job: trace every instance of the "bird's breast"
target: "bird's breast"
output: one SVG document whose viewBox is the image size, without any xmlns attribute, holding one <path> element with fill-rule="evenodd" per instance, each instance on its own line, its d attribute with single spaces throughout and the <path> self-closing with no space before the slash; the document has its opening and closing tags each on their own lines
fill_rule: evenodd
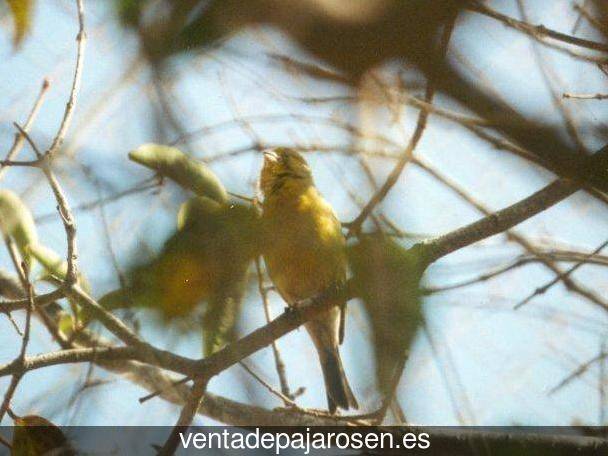
<svg viewBox="0 0 608 456">
<path fill-rule="evenodd" d="M 276 198 L 265 203 L 263 217 L 265 232 L 265 239 L 263 251 L 265 262 L 271 278 L 280 293 L 288 303 L 316 296 L 333 284 L 344 281 L 346 272 L 345 243 L 341 230 L 340 224 L 328 203 L 313 189 L 295 198 Z"/>
</svg>

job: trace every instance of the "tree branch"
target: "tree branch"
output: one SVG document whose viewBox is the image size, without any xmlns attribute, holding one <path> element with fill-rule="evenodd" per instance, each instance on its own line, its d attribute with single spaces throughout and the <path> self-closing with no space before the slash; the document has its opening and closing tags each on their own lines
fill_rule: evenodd
<svg viewBox="0 0 608 456">
<path fill-rule="evenodd" d="M 468 7 L 469 10 L 476 12 L 499 21 L 508 26 L 531 36 L 537 39 L 544 37 L 550 38 L 572 45 L 592 50 L 603 52 L 608 52 L 608 45 L 602 43 L 573 36 L 550 29 L 542 25 L 533 25 L 500 13 L 477 1 L 472 1 Z"/>
<path fill-rule="evenodd" d="M 579 185 L 568 179 L 558 179 L 530 196 L 508 207 L 483 218 L 475 222 L 434 239 L 424 241 L 414 246 L 421 249 L 427 261 L 431 263 L 448 254 L 467 246 L 512 228 L 520 223 L 549 208 L 573 194 L 580 189 Z"/>
<path fill-rule="evenodd" d="M 40 91 L 25 123 L 23 127 L 25 131 L 29 131 L 33 124 L 44 101 L 46 93 L 47 93 L 50 86 L 49 80 L 45 78 L 43 81 Z M 0 178 L 1 180 L 8 167 L 7 163 L 11 163 L 15 158 L 21 149 L 23 145 L 25 137 L 20 132 L 15 134 L 15 138 L 11 148 L 7 154 L 5 160 L 0 165 Z"/>
<path fill-rule="evenodd" d="M 416 126 L 408 145 L 402 153 L 397 162 L 382 186 L 374 194 L 370 200 L 361 211 L 359 215 L 350 223 L 348 237 L 352 234 L 358 234 L 363 223 L 374 209 L 386 196 L 398 180 L 405 167 L 412 159 L 414 151 L 426 127 L 429 114 L 429 110 L 425 109 L 420 109 Z M 439 68 L 443 68 L 443 63 L 447 53 L 451 36 L 455 25 L 456 15 L 454 15 L 444 27 L 437 56 L 437 61 Z M 428 76 L 427 86 L 425 92 L 424 101 L 427 105 L 431 104 L 435 91 L 435 80 L 439 75 L 441 71 L 436 71 L 435 73 Z"/>
</svg>

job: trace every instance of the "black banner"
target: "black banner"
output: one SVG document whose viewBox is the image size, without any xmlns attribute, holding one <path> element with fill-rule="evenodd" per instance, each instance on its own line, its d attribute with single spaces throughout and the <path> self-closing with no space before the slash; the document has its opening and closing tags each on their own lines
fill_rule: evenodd
<svg viewBox="0 0 608 456">
<path fill-rule="evenodd" d="M 608 455 L 608 429 L 597 427 L 310 427 L 194 427 L 177 429 L 169 427 L 61 427 L 57 428 L 33 427 L 23 428 L 1 427 L 0 434 L 6 444 L 0 446 L 0 454 L 11 454 L 7 445 L 37 449 L 32 454 L 65 455 L 154 455 L 161 450 L 172 435 L 176 437 L 175 455 L 209 454 L 258 454 L 279 455 L 396 454 L 456 456 L 461 455 L 552 455 Z"/>
</svg>

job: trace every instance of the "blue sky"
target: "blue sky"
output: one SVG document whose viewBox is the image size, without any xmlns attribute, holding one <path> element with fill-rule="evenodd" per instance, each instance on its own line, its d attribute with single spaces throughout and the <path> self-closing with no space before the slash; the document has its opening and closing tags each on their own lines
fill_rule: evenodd
<svg viewBox="0 0 608 456">
<path fill-rule="evenodd" d="M 606 334 L 606 314 L 557 286 L 516 313 L 510 308 L 552 276 L 534 263 L 486 283 L 427 298 L 424 310 L 439 353 L 433 353 L 425 336 L 418 337 L 400 387 L 400 401 L 410 421 L 417 424 L 507 424 L 566 425 L 574 421 L 598 425 L 597 368 L 554 395 L 547 395 L 550 388 L 582 362 L 596 355 Z M 310 59 L 281 33 L 264 27 L 241 32 L 220 49 L 191 59 L 177 58 L 171 66 L 176 113 L 189 131 L 239 117 L 298 114 L 357 122 L 403 145 L 411 133 L 416 111 L 403 107 L 399 125 L 389 125 L 390 113 L 371 102 L 354 107 L 341 104 L 305 105 L 294 98 L 350 94 L 344 87 L 292 75 L 275 66 L 265 54 L 276 53 Z M 106 2 L 86 1 L 88 40 L 82 89 L 64 152 L 71 158 L 56 160 L 58 175 L 72 206 L 99 198 L 96 188 L 85 179 L 83 167 L 96 168 L 107 193 L 128 188 L 151 174 L 127 160 L 127 152 L 143 143 L 163 140 L 156 128 L 147 95 L 154 91 L 146 66 L 136 66 L 137 40 L 116 26 Z M 73 1 L 38 1 L 34 26 L 21 51 L 12 50 L 9 18 L 0 21 L 0 148 L 7 151 L 13 136 L 12 121 L 24 121 L 44 76 L 53 84 L 31 135 L 42 145 L 47 144 L 57 127 L 68 93 L 74 65 L 76 24 Z M 174 424 L 180 410 L 157 399 L 139 405 L 138 400 L 146 392 L 97 368 L 93 377 L 111 381 L 82 393 L 77 403 L 67 407 L 71 394 L 80 388 L 88 366 L 76 365 L 35 371 L 23 380 L 13 406 L 17 412 L 38 412 L 61 424 Z M 433 116 L 415 152 L 490 208 L 499 209 L 528 195 L 552 180 L 549 174 L 487 145 L 454 124 Z M 485 86 L 489 83 L 513 106 L 527 113 L 561 122 L 538 70 L 528 39 L 486 18 L 472 14 L 459 22 L 450 46 L 450 58 L 472 62 L 471 78 Z M 382 210 L 405 230 L 430 235 L 441 234 L 476 220 L 480 214 L 411 165 L 385 200 Z M 105 206 L 116 256 L 123 267 L 144 239 L 153 251 L 174 227 L 176 210 L 186 195 L 168 184 L 159 192 L 144 192 Z M 516 228 L 537 244 L 590 251 L 605 240 L 608 222 L 606 208 L 580 193 Z M 320 153 L 308 155 L 319 188 L 345 222 L 359 213 L 344 187 L 352 187 L 364 201 L 373 193 L 356 163 L 337 154 Z M 522 251 L 499 235 L 459 251 L 431 266 L 424 279 L 429 285 L 454 283 L 510 261 Z M 98 210 L 76 213 L 80 267 L 92 283 L 95 297 L 117 287 L 117 282 Z M 370 411 L 379 400 L 373 391 L 373 357 L 369 345 L 370 332 L 360 303 L 351 303 L 348 331 L 342 354 L 358 400 Z M 303 406 L 325 407 L 321 374 L 311 342 L 302 329 L 279 340 L 292 387 L 307 386 L 307 392 L 299 400 Z M 342 131 L 317 122 L 288 120 L 251 123 L 264 143 L 348 145 L 351 139 Z M 581 63 L 555 52 L 540 49 L 565 91 L 580 93 L 606 92 L 608 79 L 592 65 Z M 38 217 L 53 213 L 55 205 L 45 181 L 35 170 L 11 169 L 0 185 L 18 192 Z M 214 393 L 271 407 L 281 405 L 237 366 L 214 379 L 209 387 Z M 211 162 L 211 166 L 231 191 L 252 195 L 261 159 L 254 153 Z M 142 334 L 154 344 L 191 357 L 200 357 L 200 334 L 176 328 L 162 328 L 142 314 Z M 186 149 L 203 159 L 247 145 L 252 140 L 236 124 L 190 141 Z M 532 21 L 569 33 L 576 18 L 568 1 L 526 1 Z M 600 145 L 589 127 L 601 126 L 606 114 L 606 101 L 567 101 L 582 129 L 584 142 L 591 151 Z M 38 225 L 41 240 L 59 252 L 65 252 L 64 234 L 58 217 L 47 218 Z M 18 351 L 18 338 L 6 319 L 0 319 L 0 362 L 9 362 Z M 240 322 L 244 333 L 264 323 L 258 294 L 252 289 Z M 573 276 L 606 296 L 608 284 L 606 270 L 585 265 Z M 270 350 L 260 351 L 248 361 L 267 381 L 277 384 Z M 39 353 L 57 349 L 37 324 L 29 353 Z M 370 161 L 377 180 L 384 179 L 393 162 L 376 159 Z M 508 15 L 518 16 L 514 1 L 491 2 Z M 274 316 L 283 311 L 280 297 L 271 295 Z M 463 109 L 440 96 L 435 101 L 448 109 Z M 578 34 L 598 39 L 585 23 Z M 9 268 L 7 255 L 0 253 L 0 267 Z M 20 157 L 32 156 L 25 147 Z M 390 64 L 380 74 L 390 75 Z"/>
</svg>

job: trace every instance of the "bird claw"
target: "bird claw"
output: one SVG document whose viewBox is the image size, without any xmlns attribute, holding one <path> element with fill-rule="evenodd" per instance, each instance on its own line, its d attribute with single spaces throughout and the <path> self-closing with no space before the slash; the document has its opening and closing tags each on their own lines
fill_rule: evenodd
<svg viewBox="0 0 608 456">
<path fill-rule="evenodd" d="M 294 313 L 296 309 L 295 308 L 290 306 L 286 306 L 284 309 L 284 314 L 290 314 Z"/>
</svg>

